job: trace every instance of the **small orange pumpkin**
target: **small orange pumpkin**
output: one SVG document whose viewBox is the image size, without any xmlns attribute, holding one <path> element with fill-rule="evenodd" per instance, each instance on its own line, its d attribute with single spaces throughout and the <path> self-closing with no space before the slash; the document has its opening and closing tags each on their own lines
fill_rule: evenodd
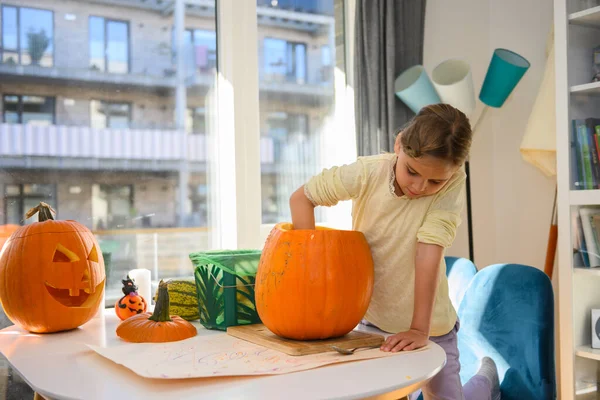
<svg viewBox="0 0 600 400">
<path fill-rule="evenodd" d="M 128 274 L 126 279 L 121 281 L 123 285 L 122 292 L 125 294 L 115 304 L 115 311 L 117 316 L 122 320 L 124 320 L 135 315 L 146 312 L 147 308 L 147 304 L 144 298 L 137 293 L 138 288 Z"/>
<path fill-rule="evenodd" d="M 168 284 L 161 280 L 158 289 L 158 295 L 153 313 L 143 313 L 128 318 L 119 324 L 116 330 L 116 334 L 124 340 L 130 342 L 140 343 L 145 342 L 151 342 L 156 343 L 177 341 L 191 338 L 197 334 L 196 327 L 179 316 L 174 316 L 169 314 L 169 301 Z"/>
<path fill-rule="evenodd" d="M 54 221 L 53 210 L 48 204 L 41 202 L 38 206 L 28 211 L 25 218 L 29 218 L 38 213 L 38 222 L 21 227 L 11 235 L 0 252 L 0 300 L 6 314 L 11 321 L 29 331 L 39 333 L 57 332 L 76 328 L 90 320 L 97 312 L 102 302 L 105 282 L 105 269 L 101 250 L 95 237 L 87 227 L 75 221 Z"/>
<path fill-rule="evenodd" d="M 362 232 L 338 230 L 319 227 L 315 230 L 293 230 L 292 224 L 282 223 L 275 226 L 268 237 L 260 258 L 255 285 L 256 306 L 260 319 L 269 330 L 281 337 L 298 340 L 322 339 L 343 336 L 356 327 L 367 310 L 372 294 L 374 278 L 373 262 L 369 246 Z"/>
</svg>

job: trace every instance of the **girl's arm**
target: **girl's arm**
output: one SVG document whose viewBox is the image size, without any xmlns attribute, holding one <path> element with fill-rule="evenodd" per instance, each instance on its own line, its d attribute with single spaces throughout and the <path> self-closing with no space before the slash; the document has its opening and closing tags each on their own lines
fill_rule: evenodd
<svg viewBox="0 0 600 400">
<path fill-rule="evenodd" d="M 411 326 L 411 330 L 417 330 L 429 337 L 432 312 L 438 283 L 439 267 L 443 254 L 443 249 L 440 245 L 420 243 L 417 243 L 415 263 L 415 292 L 413 317 Z"/>
<path fill-rule="evenodd" d="M 305 194 L 304 190 L 304 186 L 302 186 L 293 193 L 290 199 L 290 207 L 292 218 L 293 229 L 315 229 L 315 222 L 314 209 L 315 207 Z"/>
<path fill-rule="evenodd" d="M 382 351 L 390 351 L 413 350 L 427 345 L 430 329 L 433 307 L 437 290 L 439 267 L 443 254 L 443 247 L 433 244 L 428 244 L 417 242 L 415 261 L 415 292 L 413 318 L 410 330 L 406 332 L 402 332 L 388 337 L 381 347 Z"/>
<path fill-rule="evenodd" d="M 365 165 L 361 159 L 351 164 L 339 166 L 335 166 L 328 169 L 324 169 L 320 174 L 314 176 L 307 182 L 293 193 L 290 199 L 290 208 L 292 219 L 293 229 L 315 229 L 315 218 L 314 213 L 315 205 L 328 207 L 336 205 L 340 201 L 349 200 L 356 197 L 360 194 L 365 177 L 368 172 Z"/>
</svg>

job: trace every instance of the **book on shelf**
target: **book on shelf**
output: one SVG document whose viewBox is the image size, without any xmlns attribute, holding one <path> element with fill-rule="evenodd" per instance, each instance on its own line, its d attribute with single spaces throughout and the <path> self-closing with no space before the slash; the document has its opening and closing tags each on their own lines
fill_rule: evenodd
<svg viewBox="0 0 600 400">
<path fill-rule="evenodd" d="M 571 152 L 570 156 L 571 162 L 571 180 L 575 189 L 589 190 L 594 189 L 600 189 L 600 119 L 596 118 L 589 118 L 585 119 L 572 119 Z"/>
<path fill-rule="evenodd" d="M 572 229 L 573 237 L 574 257 L 573 261 L 575 266 L 594 267 L 600 267 L 600 206 L 585 206 L 573 210 L 572 215 Z"/>
</svg>

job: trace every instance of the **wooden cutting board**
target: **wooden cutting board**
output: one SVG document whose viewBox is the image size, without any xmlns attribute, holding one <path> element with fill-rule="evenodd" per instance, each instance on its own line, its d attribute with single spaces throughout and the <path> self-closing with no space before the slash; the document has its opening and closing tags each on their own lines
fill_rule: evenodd
<svg viewBox="0 0 600 400">
<path fill-rule="evenodd" d="M 245 325 L 228 327 L 226 332 L 230 335 L 256 344 L 294 356 L 299 356 L 333 351 L 330 346 L 335 346 L 345 349 L 349 349 L 360 347 L 380 346 L 384 341 L 384 337 L 380 335 L 357 331 L 353 331 L 342 337 L 331 339 L 307 341 L 300 341 L 285 339 L 274 334 L 261 324 L 253 324 L 251 325 Z"/>
</svg>

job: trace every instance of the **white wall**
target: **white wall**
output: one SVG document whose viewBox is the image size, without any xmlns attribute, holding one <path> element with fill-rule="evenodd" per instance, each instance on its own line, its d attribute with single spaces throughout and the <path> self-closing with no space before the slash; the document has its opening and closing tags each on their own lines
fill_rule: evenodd
<svg viewBox="0 0 600 400">
<path fill-rule="evenodd" d="M 471 153 L 471 177 L 475 262 L 479 269 L 494 263 L 514 262 L 543 268 L 556 179 L 545 177 L 539 170 L 522 160 L 519 148 L 543 73 L 546 43 L 552 22 L 552 2 L 545 0 L 499 0 L 427 0 L 424 53 L 424 65 L 429 72 L 442 61 L 449 58 L 464 58 L 471 64 L 476 95 L 481 87 L 493 50 L 499 47 L 507 48 L 520 54 L 531 62 L 530 68 L 503 107 L 499 109 L 490 108 L 475 135 Z M 447 254 L 468 257 L 466 212 L 457 240 Z M 482 106 L 478 100 L 478 110 Z"/>
</svg>

